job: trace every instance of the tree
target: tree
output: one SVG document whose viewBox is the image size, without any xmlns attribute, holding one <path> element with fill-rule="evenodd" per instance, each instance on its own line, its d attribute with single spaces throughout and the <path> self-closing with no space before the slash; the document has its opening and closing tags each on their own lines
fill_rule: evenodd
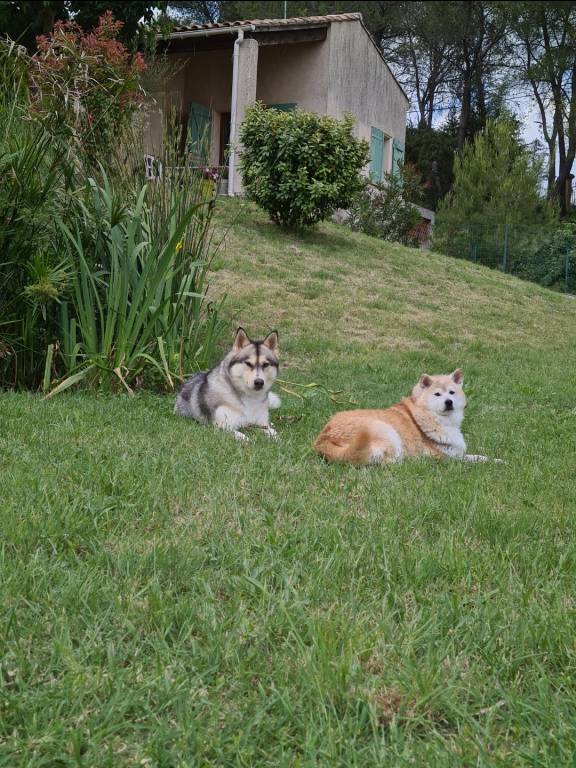
<svg viewBox="0 0 576 768">
<path fill-rule="evenodd" d="M 445 105 L 450 97 L 450 85 L 453 80 L 453 54 L 455 31 L 451 23 L 453 2 L 402 2 L 393 4 L 381 13 L 381 22 L 375 32 L 386 60 L 392 68 L 397 78 L 415 105 L 418 117 L 417 124 L 419 128 L 432 128 L 436 111 Z"/>
<path fill-rule="evenodd" d="M 118 0 L 93 0 L 89 2 L 84 2 L 80 0 L 72 0 L 69 5 L 70 15 L 79 26 L 88 31 L 97 27 L 100 18 L 106 11 L 111 11 L 115 19 L 123 23 L 118 39 L 126 45 L 134 47 L 141 20 L 146 24 L 150 24 L 153 20 L 156 9 L 160 10 L 166 7 L 166 2 L 147 2 L 147 0 L 140 0 L 125 2 Z"/>
<path fill-rule="evenodd" d="M 169 2 L 167 9 L 169 17 L 181 24 L 192 23 L 213 23 L 221 19 L 221 9 L 222 3 L 215 0 L 191 0 L 186 1 L 177 1 Z"/>
<path fill-rule="evenodd" d="M 488 120 L 485 130 L 478 134 L 473 143 L 467 143 L 456 158 L 454 168 L 454 182 L 451 192 L 440 204 L 434 242 L 441 250 L 452 255 L 467 256 L 471 241 L 489 241 L 499 248 L 502 241 L 490 238 L 500 238 L 504 228 L 513 233 L 517 241 L 531 230 L 540 229 L 553 221 L 555 214 L 554 206 L 540 196 L 541 164 L 529 149 L 520 142 L 517 127 L 510 119 L 503 118 L 496 121 Z"/>
<path fill-rule="evenodd" d="M 35 0 L 1 0 L 0 5 L 0 34 L 11 38 L 31 51 L 35 49 L 35 36 L 48 34 L 52 29 L 56 21 L 68 19 L 68 12 L 64 0 L 43 0 L 39 3 Z"/>
<path fill-rule="evenodd" d="M 474 129 L 485 127 L 488 116 L 489 89 L 497 83 L 499 73 L 508 65 L 510 56 L 507 33 L 508 25 L 506 17 L 501 14 L 496 13 L 492 3 L 486 0 L 473 0 L 461 2 L 450 3 L 452 16 L 450 24 L 457 32 L 452 50 L 453 72 L 458 73 L 453 84 L 453 92 L 460 105 L 457 145 L 458 149 L 462 149 L 466 140 L 473 137 Z M 476 127 L 473 119 L 476 114 Z"/>
<path fill-rule="evenodd" d="M 424 183 L 422 204 L 435 211 L 439 202 L 450 190 L 453 180 L 454 155 L 456 150 L 456 133 L 452 122 L 440 129 L 428 128 L 408 128 L 406 138 L 406 162 L 412 164 L 420 173 Z"/>
<path fill-rule="evenodd" d="M 124 23 L 119 38 L 124 44 L 134 47 L 141 20 L 146 24 L 152 23 L 156 9 L 161 10 L 167 6 L 165 1 L 151 2 L 144 0 L 125 2 L 118 0 L 95 0 L 87 2 L 80 0 L 46 0 L 40 2 L 33 0 L 0 0 L 0 35 L 7 36 L 23 45 L 31 52 L 36 51 L 36 37 L 50 34 L 56 22 L 73 20 L 88 32 L 97 27 L 99 19 L 106 11 L 111 11 L 116 19 Z"/>
<path fill-rule="evenodd" d="M 549 150 L 548 174 L 548 195 L 558 200 L 562 216 L 568 212 L 570 204 L 567 182 L 576 156 L 576 2 L 519 2 L 505 4 L 519 43 L 518 64 L 521 76 L 530 87 L 540 113 L 543 135 Z M 558 157 L 558 173 L 555 172 L 556 153 Z"/>
</svg>

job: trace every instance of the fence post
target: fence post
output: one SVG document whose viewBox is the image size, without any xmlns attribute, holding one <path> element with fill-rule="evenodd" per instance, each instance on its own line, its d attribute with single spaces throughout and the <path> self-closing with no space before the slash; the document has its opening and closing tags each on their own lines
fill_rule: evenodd
<svg viewBox="0 0 576 768">
<path fill-rule="evenodd" d="M 504 230 L 504 244 L 503 259 L 503 263 L 502 268 L 505 273 L 507 269 L 508 251 L 508 243 L 509 225 L 505 223 Z"/>
<path fill-rule="evenodd" d="M 570 254 L 569 250 L 566 254 L 565 263 L 565 293 L 568 293 L 569 270 L 569 262 Z"/>
</svg>

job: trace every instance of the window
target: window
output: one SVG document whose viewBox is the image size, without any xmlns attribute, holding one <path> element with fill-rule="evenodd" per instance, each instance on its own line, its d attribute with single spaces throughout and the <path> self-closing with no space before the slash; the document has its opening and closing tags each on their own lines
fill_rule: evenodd
<svg viewBox="0 0 576 768">
<path fill-rule="evenodd" d="M 269 105 L 269 108 L 278 110 L 279 111 L 287 112 L 294 111 L 297 105 L 296 103 L 281 103 L 277 104 L 273 104 Z"/>
<path fill-rule="evenodd" d="M 392 153 L 392 140 L 389 136 L 385 135 L 384 136 L 383 166 L 384 173 L 391 173 Z"/>
<path fill-rule="evenodd" d="M 405 148 L 403 143 L 397 139 L 394 139 L 393 142 L 392 165 L 392 173 L 394 177 L 398 177 L 401 169 L 404 163 Z"/>
<path fill-rule="evenodd" d="M 211 140 L 211 114 L 209 108 L 197 103 L 192 103 L 190 110 L 188 129 L 187 151 L 191 154 L 192 164 L 203 165 L 209 161 Z"/>
<path fill-rule="evenodd" d="M 369 172 L 371 181 L 378 183 L 382 181 L 383 177 L 384 138 L 384 135 L 382 131 L 373 127 L 371 130 L 370 155 L 370 168 Z"/>
</svg>

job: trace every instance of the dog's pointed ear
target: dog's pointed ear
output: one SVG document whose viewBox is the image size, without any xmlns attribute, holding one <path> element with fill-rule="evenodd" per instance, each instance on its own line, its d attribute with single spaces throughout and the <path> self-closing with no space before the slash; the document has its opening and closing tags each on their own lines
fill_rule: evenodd
<svg viewBox="0 0 576 768">
<path fill-rule="evenodd" d="M 274 331 L 270 332 L 263 341 L 262 344 L 268 348 L 274 353 L 277 353 L 279 342 L 278 333 L 275 329 Z"/>
<path fill-rule="evenodd" d="M 236 332 L 233 345 L 233 351 L 237 353 L 245 347 L 250 344 L 250 340 L 247 334 L 243 328 L 239 327 Z"/>
<path fill-rule="evenodd" d="M 427 374 L 423 374 L 420 378 L 419 382 L 418 382 L 420 387 L 424 389 L 428 388 L 432 384 L 432 380 L 430 376 Z"/>
<path fill-rule="evenodd" d="M 463 373 L 462 369 L 458 368 L 451 374 L 451 378 L 454 382 L 455 383 L 459 385 L 462 385 L 463 381 Z"/>
</svg>

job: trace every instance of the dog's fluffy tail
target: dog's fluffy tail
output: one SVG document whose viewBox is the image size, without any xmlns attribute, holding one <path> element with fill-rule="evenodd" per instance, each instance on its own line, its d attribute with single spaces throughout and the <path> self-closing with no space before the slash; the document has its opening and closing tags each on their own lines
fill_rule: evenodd
<svg viewBox="0 0 576 768">
<path fill-rule="evenodd" d="M 374 463 L 375 459 L 373 442 L 375 438 L 369 429 L 365 428 L 358 431 L 351 441 L 345 444 L 340 444 L 331 439 L 329 434 L 321 433 L 314 444 L 314 449 L 325 458 L 331 461 L 344 462 L 354 464 L 367 464 Z M 379 459 L 381 460 L 382 454 Z"/>
</svg>

